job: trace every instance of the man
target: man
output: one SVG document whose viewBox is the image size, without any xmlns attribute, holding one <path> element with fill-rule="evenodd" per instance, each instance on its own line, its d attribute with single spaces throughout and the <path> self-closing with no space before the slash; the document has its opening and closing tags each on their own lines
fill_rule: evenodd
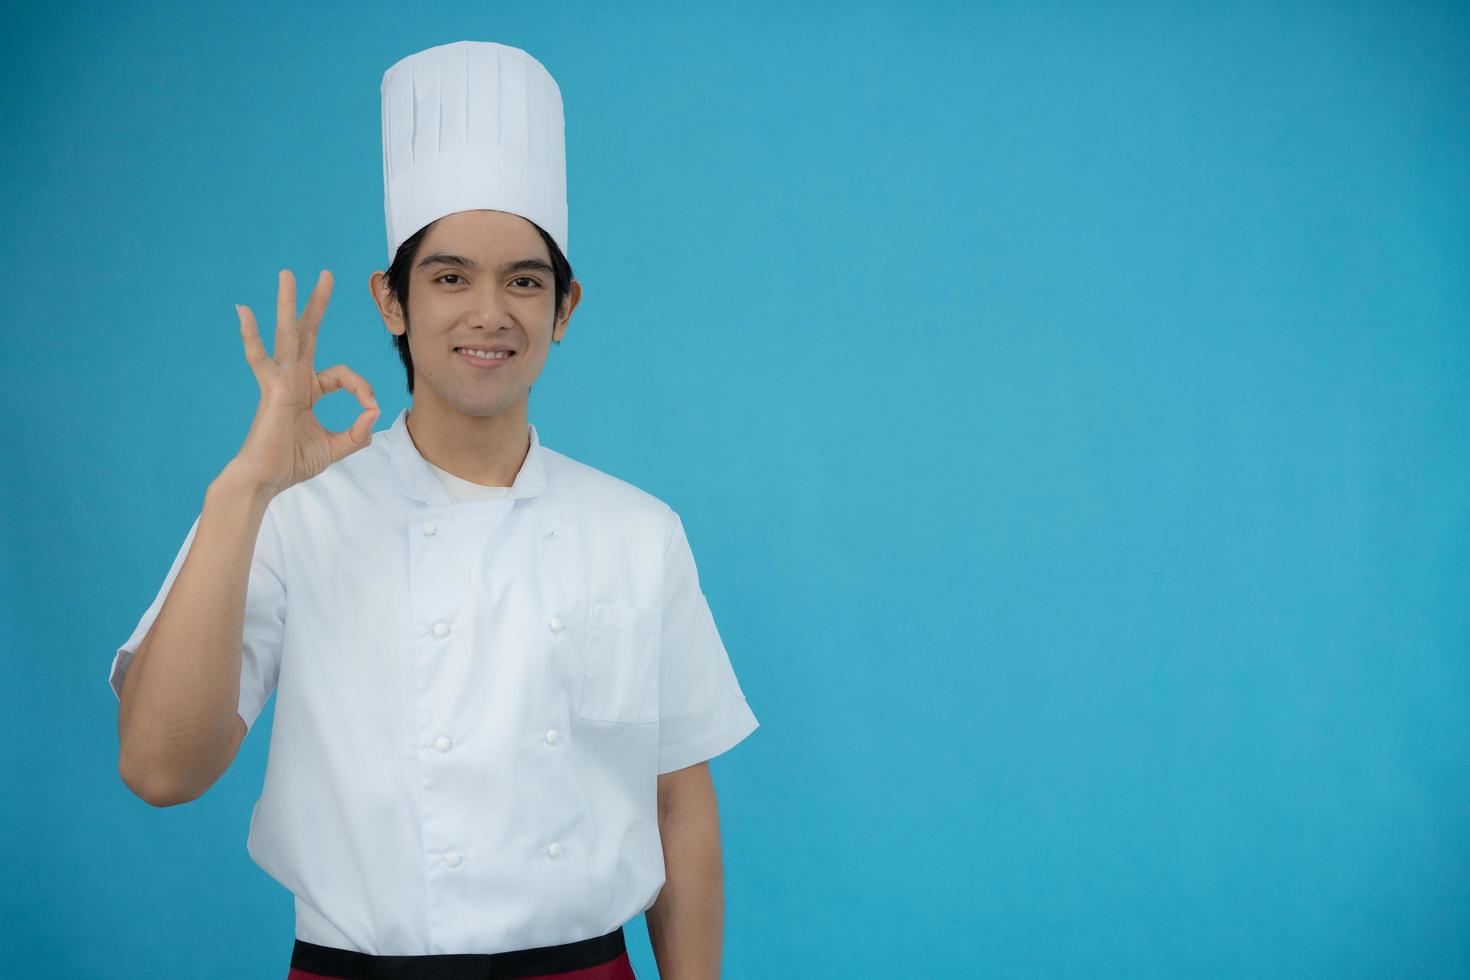
<svg viewBox="0 0 1470 980">
<path fill-rule="evenodd" d="M 240 307 L 241 337 L 262 398 L 243 446 L 215 480 L 156 598 L 114 658 L 110 681 L 119 699 L 120 775 L 151 804 L 172 805 L 199 797 L 228 767 L 273 689 L 277 697 L 264 789 L 251 815 L 248 853 L 296 897 L 291 977 L 572 976 L 585 980 L 631 978 L 621 925 L 644 911 L 662 977 L 718 977 L 723 905 L 716 802 L 706 763 L 757 728 L 709 611 L 679 515 L 651 494 L 545 447 L 527 416 L 529 391 L 582 295 L 566 260 L 565 166 L 560 92 L 546 69 L 522 50 L 484 42 L 459 42 L 422 51 L 390 67 L 383 80 L 384 163 L 390 268 L 369 278 L 373 297 L 406 367 L 413 404 L 379 433 L 373 388 L 344 364 L 314 371 L 315 341 L 333 283 L 323 271 L 298 322 L 294 277 L 280 273 L 274 352 L 266 354 L 251 310 Z M 347 431 L 332 434 L 318 424 L 311 405 L 338 388 L 352 392 L 365 410 Z"/>
</svg>

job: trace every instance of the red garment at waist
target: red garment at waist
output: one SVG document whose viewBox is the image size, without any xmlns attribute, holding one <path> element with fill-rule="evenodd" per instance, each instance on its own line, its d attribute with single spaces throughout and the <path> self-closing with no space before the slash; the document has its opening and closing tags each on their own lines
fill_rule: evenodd
<svg viewBox="0 0 1470 980">
<path fill-rule="evenodd" d="M 560 945 L 487 954 L 374 955 L 295 940 L 287 980 L 637 980 L 626 953 L 623 931 L 621 927 L 606 935 Z"/>
</svg>

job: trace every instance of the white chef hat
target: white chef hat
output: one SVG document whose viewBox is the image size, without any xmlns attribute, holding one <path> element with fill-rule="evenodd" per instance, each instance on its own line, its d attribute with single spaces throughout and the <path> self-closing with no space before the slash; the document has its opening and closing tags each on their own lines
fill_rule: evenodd
<svg viewBox="0 0 1470 980">
<path fill-rule="evenodd" d="M 386 71 L 381 85 L 385 211 L 390 264 L 402 242 L 433 221 L 455 212 L 480 208 L 515 213 L 541 226 L 567 256 L 567 212 L 563 105 L 558 85 L 542 64 L 523 50 L 494 42 L 460 41 L 427 49 L 401 59 Z"/>
</svg>

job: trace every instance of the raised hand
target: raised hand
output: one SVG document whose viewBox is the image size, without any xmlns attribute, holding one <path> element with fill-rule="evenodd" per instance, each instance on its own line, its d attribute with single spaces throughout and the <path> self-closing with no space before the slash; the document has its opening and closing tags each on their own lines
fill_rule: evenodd
<svg viewBox="0 0 1470 980">
<path fill-rule="evenodd" d="M 331 272 L 323 270 L 299 320 L 296 314 L 296 287 L 293 273 L 283 269 L 279 275 L 274 353 L 268 356 L 260 339 L 253 312 L 246 306 L 237 307 L 247 361 L 259 384 L 262 395 L 244 444 L 229 465 L 242 476 L 272 495 L 315 476 L 335 462 L 371 443 L 373 423 L 380 413 L 371 388 L 363 378 L 342 363 L 318 372 L 313 367 L 316 336 L 332 290 Z M 348 430 L 328 432 L 315 417 L 312 407 L 322 396 L 343 388 L 353 392 L 364 409 Z"/>
</svg>

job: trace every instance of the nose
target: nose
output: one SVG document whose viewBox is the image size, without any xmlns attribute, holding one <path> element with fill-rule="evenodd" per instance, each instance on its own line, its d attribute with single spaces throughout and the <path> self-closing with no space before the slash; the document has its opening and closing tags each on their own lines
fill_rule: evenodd
<svg viewBox="0 0 1470 980">
<path fill-rule="evenodd" d="M 492 286 L 477 284 L 473 299 L 473 325 L 489 330 L 512 329 L 514 325 L 514 319 L 510 310 L 510 305 L 502 295 Z"/>
</svg>

